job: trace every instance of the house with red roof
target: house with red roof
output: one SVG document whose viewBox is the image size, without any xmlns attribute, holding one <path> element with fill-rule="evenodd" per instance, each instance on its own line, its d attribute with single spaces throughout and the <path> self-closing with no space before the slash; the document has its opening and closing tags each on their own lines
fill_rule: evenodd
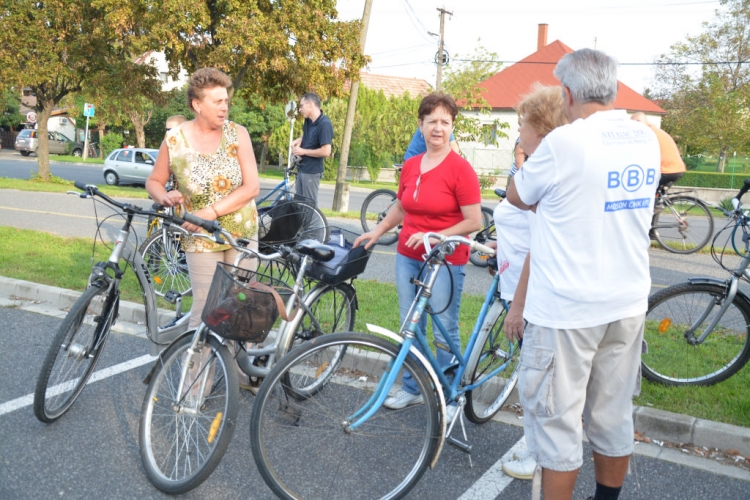
<svg viewBox="0 0 750 500">
<path fill-rule="evenodd" d="M 377 91 L 382 90 L 386 98 L 393 97 L 401 97 L 404 93 L 408 92 L 411 98 L 423 97 L 432 92 L 432 87 L 428 82 L 422 79 L 381 75 L 374 74 L 363 71 L 360 74 L 360 84 L 367 87 L 372 90 Z M 345 82 L 344 90 L 348 92 L 350 87 L 350 81 Z"/>
<path fill-rule="evenodd" d="M 487 146 L 481 143 L 460 143 L 461 150 L 477 171 L 500 171 L 506 174 L 512 162 L 512 150 L 518 135 L 518 118 L 515 109 L 525 95 L 531 92 L 534 85 L 539 83 L 545 86 L 558 86 L 559 82 L 552 73 L 556 64 L 566 54 L 574 51 L 559 40 L 547 44 L 547 24 L 540 24 L 538 32 L 537 51 L 476 85 L 483 90 L 482 95 L 492 109 L 489 116 L 478 111 L 461 111 L 465 115 L 477 117 L 484 123 L 491 123 L 497 120 L 501 123 L 508 123 L 510 128 L 501 130 L 508 135 L 508 139 L 499 139 L 499 147 Z M 662 108 L 621 82 L 618 82 L 618 93 L 614 104 L 616 109 L 625 109 L 631 114 L 639 111 L 645 113 L 653 124 L 660 126 L 662 116 L 666 113 Z"/>
</svg>

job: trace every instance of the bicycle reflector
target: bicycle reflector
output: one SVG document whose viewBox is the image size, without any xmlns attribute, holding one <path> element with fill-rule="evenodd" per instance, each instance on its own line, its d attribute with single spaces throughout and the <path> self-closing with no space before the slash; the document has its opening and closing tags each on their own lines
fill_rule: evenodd
<svg viewBox="0 0 750 500">
<path fill-rule="evenodd" d="M 218 411 L 210 427 L 209 434 L 207 440 L 208 443 L 211 444 L 215 438 L 222 420 L 223 413 Z"/>
<path fill-rule="evenodd" d="M 671 319 L 669 318 L 664 318 L 660 323 L 658 327 L 658 332 L 662 334 L 666 332 L 671 325 Z"/>
</svg>

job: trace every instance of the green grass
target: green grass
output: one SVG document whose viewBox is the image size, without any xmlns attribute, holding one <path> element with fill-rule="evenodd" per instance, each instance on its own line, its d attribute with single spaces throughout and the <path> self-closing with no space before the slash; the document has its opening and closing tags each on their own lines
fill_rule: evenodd
<svg viewBox="0 0 750 500">
<path fill-rule="evenodd" d="M 79 291 L 84 289 L 92 262 L 92 241 L 84 238 L 66 238 L 35 231 L 0 226 L 0 275 Z M 700 418 L 750 427 L 750 368 L 746 367 L 726 381 L 710 387 L 666 387 L 643 380 L 641 396 L 636 399 L 636 404 L 689 415 Z M 366 331 L 366 323 L 373 323 L 397 332 L 400 326 L 395 285 L 376 281 L 355 280 L 359 304 L 355 329 L 359 331 Z M 462 340 L 464 345 L 481 308 L 483 296 L 464 295 L 459 321 Z M 122 283 L 123 299 L 141 303 L 141 292 L 134 273 L 128 271 Z M 102 245 L 97 245 L 96 261 L 109 254 Z"/>
</svg>

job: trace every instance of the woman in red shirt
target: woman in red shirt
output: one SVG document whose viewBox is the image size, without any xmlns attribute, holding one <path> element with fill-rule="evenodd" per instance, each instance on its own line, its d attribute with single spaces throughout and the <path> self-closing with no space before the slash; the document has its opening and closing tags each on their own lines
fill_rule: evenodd
<svg viewBox="0 0 750 500">
<path fill-rule="evenodd" d="M 384 220 L 371 231 L 356 239 L 355 246 L 366 240 L 368 249 L 387 231 L 402 223 L 396 257 L 396 281 L 402 324 L 415 296 L 415 288 L 410 279 L 417 276 L 424 261 L 423 235 L 427 232 L 436 232 L 447 236 L 468 234 L 481 229 L 481 202 L 479 182 L 471 165 L 450 148 L 450 138 L 458 111 L 455 101 L 449 95 L 434 93 L 423 98 L 418 111 L 420 133 L 424 136 L 427 149 L 425 153 L 409 158 L 403 165 L 396 202 Z M 447 260 L 451 265 L 442 268 L 433 287 L 431 302 L 432 310 L 443 311 L 438 317 L 456 346 L 460 346 L 458 316 L 465 273 L 464 268 L 469 256 L 469 248 L 462 245 Z M 385 401 L 384 406 L 395 410 L 421 403 L 423 399 L 410 375 L 406 373 L 403 378 L 402 389 Z M 442 367 L 451 363 L 452 354 L 438 348 L 437 359 Z M 422 331 L 426 330 L 428 315 L 423 315 L 420 324 Z M 449 407 L 449 417 L 455 415 L 455 407 Z M 436 340 L 444 341 L 436 330 Z"/>
</svg>

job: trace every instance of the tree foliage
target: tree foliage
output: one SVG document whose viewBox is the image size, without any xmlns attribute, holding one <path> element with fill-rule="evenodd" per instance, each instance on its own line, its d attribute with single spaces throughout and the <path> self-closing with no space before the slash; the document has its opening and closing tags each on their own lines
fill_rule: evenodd
<svg viewBox="0 0 750 500">
<path fill-rule="evenodd" d="M 6 88 L 0 95 L 0 127 L 5 127 L 12 131 L 20 127 L 20 125 L 26 118 L 20 113 L 20 93 L 15 89 Z"/>
<path fill-rule="evenodd" d="M 359 51 L 360 21 L 344 22 L 337 20 L 336 0 L 310 0 L 303 2 L 296 0 L 198 0 L 190 2 L 179 0 L 152 0 L 152 7 L 147 13 L 153 39 L 164 50 L 172 73 L 176 75 L 181 65 L 191 73 L 201 67 L 213 66 L 224 71 L 232 78 L 234 91 L 244 88 L 274 103 L 283 103 L 293 95 L 300 95 L 309 90 L 315 90 L 322 96 L 335 95 L 342 92 L 344 81 L 357 74 L 367 60 Z"/>
<path fill-rule="evenodd" d="M 467 111 L 478 111 L 485 119 L 465 113 L 459 114 L 455 124 L 454 134 L 457 140 L 465 142 L 480 142 L 486 145 L 497 145 L 498 139 L 507 136 L 502 130 L 509 128 L 509 124 L 495 120 L 489 120 L 491 108 L 482 94 L 487 91 L 479 84 L 500 71 L 503 63 L 497 62 L 499 58 L 497 53 L 489 52 L 483 45 L 478 45 L 474 53 L 466 60 L 462 61 L 458 53 L 454 59 L 461 62 L 450 65 L 446 68 L 443 84 L 444 90 L 454 98 L 461 109 Z"/>
<path fill-rule="evenodd" d="M 117 0 L 71 0 L 44 2 L 32 0 L 2 0 L 0 22 L 0 89 L 30 87 L 37 97 L 36 109 L 40 133 L 38 164 L 38 175 L 45 180 L 49 180 L 49 167 L 47 121 L 57 104 L 68 95 L 80 91 L 85 83 L 110 67 L 131 60 L 130 53 L 138 49 L 142 38 L 145 3 L 137 1 L 122 2 Z"/>
<path fill-rule="evenodd" d="M 664 128 L 673 135 L 686 152 L 698 153 L 702 152 L 719 153 L 718 171 L 723 171 L 728 154 L 737 150 L 746 150 L 750 144 L 750 63 L 750 2 L 746 0 L 722 0 L 722 9 L 717 10 L 714 20 L 703 23 L 703 32 L 672 45 L 669 52 L 658 58 L 654 81 L 656 85 L 648 93 L 656 98 L 663 99 L 663 107 L 669 112 L 663 123 Z"/>
</svg>

